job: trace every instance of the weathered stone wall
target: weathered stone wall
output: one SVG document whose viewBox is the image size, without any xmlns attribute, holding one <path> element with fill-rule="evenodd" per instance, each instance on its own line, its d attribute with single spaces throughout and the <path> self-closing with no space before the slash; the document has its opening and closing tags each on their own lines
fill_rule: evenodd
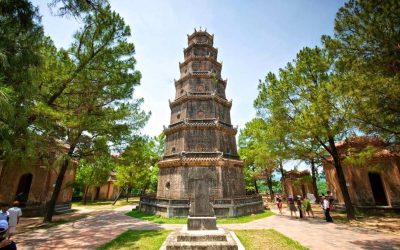
<svg viewBox="0 0 400 250">
<path fill-rule="evenodd" d="M 24 167 L 16 165 L 3 166 L 2 169 L 0 179 L 0 202 L 11 203 L 15 200 L 19 183 L 21 178 L 25 174 L 32 174 L 32 180 L 28 196 L 27 205 L 34 205 L 43 204 L 50 199 L 53 191 L 57 176 L 52 169 L 48 169 L 48 167 L 39 163 L 31 166 Z M 66 172 L 60 193 L 57 200 L 57 203 L 61 203 L 70 202 L 72 197 L 72 188 L 68 184 L 74 181 L 76 170 L 76 163 L 71 163 Z"/>
<path fill-rule="evenodd" d="M 202 34 L 204 35 L 197 35 L 193 37 L 188 37 L 188 42 L 189 46 L 196 43 L 199 43 L 213 45 L 213 37 L 207 34 Z"/>
<path fill-rule="evenodd" d="M 214 76 L 220 77 L 221 75 L 221 65 L 212 60 L 211 60 L 207 57 L 203 57 L 199 60 L 193 60 L 181 66 L 180 70 L 181 76 L 182 77 L 186 76 L 188 74 L 198 72 L 210 72 L 214 74 L 216 75 Z"/>
<path fill-rule="evenodd" d="M 342 161 L 342 165 L 350 197 L 354 205 L 359 206 L 375 206 L 375 202 L 368 174 L 370 172 L 376 172 L 380 174 L 385 191 L 385 193 L 389 206 L 400 206 L 400 175 L 398 167 L 399 165 L 399 159 L 394 157 L 390 159 L 376 159 L 362 166 L 352 166 Z M 324 167 L 328 188 L 328 190 L 332 192 L 339 204 L 344 204 L 344 201 L 339 184 L 335 168 L 332 164 L 325 162 Z M 372 166 L 380 166 L 377 168 Z"/>
<path fill-rule="evenodd" d="M 183 151 L 184 151 L 184 138 L 183 133 L 184 135 L 185 131 L 178 131 L 171 134 L 166 137 L 165 148 L 165 154 L 167 155 L 177 153 Z"/>
<path fill-rule="evenodd" d="M 205 172 L 212 171 L 215 175 L 215 179 L 211 182 L 210 189 L 210 195 L 213 199 L 240 196 L 245 195 L 244 182 L 242 168 L 238 166 L 214 166 L 206 167 L 202 166 L 196 167 L 187 167 L 184 166 L 180 167 L 166 167 L 160 168 L 158 183 L 157 194 L 157 198 L 180 199 L 189 199 L 191 194 L 189 176 L 190 173 L 198 169 Z"/>
<path fill-rule="evenodd" d="M 216 92 L 219 97 L 225 98 L 225 84 L 226 83 L 221 80 L 216 79 L 212 79 L 208 77 L 190 76 L 181 81 L 177 82 L 176 87 L 175 99 L 176 98 L 178 98 L 190 92 L 195 93 Z M 190 72 L 186 73 L 189 74 Z"/>
<path fill-rule="evenodd" d="M 258 195 L 254 195 L 252 196 L 245 196 L 232 198 L 218 199 L 211 200 L 216 217 L 234 217 L 246 215 L 260 212 L 264 210 L 264 207 L 262 197 Z M 147 213 L 160 215 L 166 217 L 188 217 L 190 204 L 188 199 L 179 200 L 173 199 L 167 199 L 151 197 L 142 196 L 140 201 L 139 206 L 140 211 Z"/>
<path fill-rule="evenodd" d="M 285 180 L 286 188 L 288 195 L 296 196 L 299 195 L 303 197 L 304 197 L 309 193 L 314 194 L 314 189 L 312 183 L 305 183 L 298 185 L 297 185 L 291 180 Z"/>
<path fill-rule="evenodd" d="M 100 187 L 99 186 L 99 196 L 98 194 L 97 200 L 114 200 L 117 196 L 119 192 L 119 187 L 115 185 L 114 186 L 114 182 L 110 181 L 108 182 Z M 97 190 L 98 188 L 96 187 L 91 187 L 88 191 L 87 196 L 89 201 L 90 200 L 95 200 L 96 198 Z"/>
<path fill-rule="evenodd" d="M 184 54 L 185 60 L 191 56 L 208 56 L 214 59 L 217 59 L 218 50 L 217 50 L 211 46 L 207 45 L 206 46 L 201 44 L 191 44 L 184 52 Z"/>
<path fill-rule="evenodd" d="M 219 120 L 229 124 L 231 123 L 230 114 L 230 107 L 214 101 L 212 100 L 191 100 L 181 104 L 171 107 L 171 124 L 181 121 L 185 118 L 190 119 L 209 119 L 218 118 Z"/>
</svg>

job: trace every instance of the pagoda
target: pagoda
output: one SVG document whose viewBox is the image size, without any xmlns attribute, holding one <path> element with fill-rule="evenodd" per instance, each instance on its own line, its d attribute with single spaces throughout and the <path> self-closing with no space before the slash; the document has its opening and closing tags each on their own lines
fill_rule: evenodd
<svg viewBox="0 0 400 250">
<path fill-rule="evenodd" d="M 166 136 L 164 157 L 159 163 L 159 172 L 157 194 L 155 198 L 146 197 L 141 199 L 141 210 L 158 213 L 168 216 L 187 216 L 190 201 L 193 197 L 196 186 L 193 179 L 208 179 L 208 198 L 213 205 L 216 216 L 234 216 L 259 211 L 262 207 L 261 196 L 245 196 L 245 190 L 243 170 L 243 162 L 238 156 L 235 137 L 238 130 L 231 125 L 230 110 L 232 106 L 232 101 L 227 100 L 225 93 L 227 81 L 221 78 L 222 63 L 217 61 L 218 49 L 213 46 L 214 36 L 205 31 L 196 31 L 188 37 L 188 46 L 184 50 L 184 63 L 179 63 L 180 73 L 180 79 L 175 81 L 175 99 L 169 102 L 171 112 L 170 125 L 163 130 Z M 242 205 L 251 205 L 242 212 L 231 210 L 236 208 L 233 199 L 241 200 Z"/>
</svg>

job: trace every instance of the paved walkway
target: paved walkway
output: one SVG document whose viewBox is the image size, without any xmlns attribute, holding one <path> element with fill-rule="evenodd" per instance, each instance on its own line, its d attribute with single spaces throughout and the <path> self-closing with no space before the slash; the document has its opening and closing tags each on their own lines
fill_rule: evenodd
<svg viewBox="0 0 400 250">
<path fill-rule="evenodd" d="M 243 224 L 236 224 L 222 225 L 222 227 L 229 229 L 264 229 L 271 228 L 280 232 L 288 237 L 301 243 L 302 245 L 311 249 L 396 249 L 400 249 L 400 237 L 393 235 L 388 235 L 375 231 L 352 227 L 343 224 L 327 223 L 320 219 L 291 219 L 288 211 L 284 211 L 284 215 L 279 215 L 273 216 Z M 278 214 L 278 210 L 272 209 L 277 214 Z"/>
<path fill-rule="evenodd" d="M 110 211 L 103 211 L 78 221 L 64 224 L 48 229 L 42 229 L 24 233 L 17 235 L 14 239 L 18 245 L 18 249 L 95 249 L 99 246 L 109 241 L 128 229 L 140 230 L 161 229 L 166 229 L 173 230 L 180 229 L 183 225 L 163 224 L 157 224 L 132 218 L 124 215 L 127 211 L 131 210 L 132 206 L 126 206 Z M 359 229 L 339 224 L 325 223 L 324 221 L 315 219 L 306 220 L 292 219 L 286 215 L 277 215 L 243 224 L 228 224 L 222 225 L 223 228 L 230 229 L 265 229 L 272 228 L 299 242 L 303 245 L 311 249 L 400 249 L 400 240 L 398 236 L 392 235 L 386 235 L 375 231 Z"/>
</svg>

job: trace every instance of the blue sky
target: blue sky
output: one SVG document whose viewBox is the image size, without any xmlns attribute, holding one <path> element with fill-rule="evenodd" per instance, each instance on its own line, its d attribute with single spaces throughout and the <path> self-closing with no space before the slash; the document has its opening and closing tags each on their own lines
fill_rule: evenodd
<svg viewBox="0 0 400 250">
<path fill-rule="evenodd" d="M 143 97 L 145 101 L 143 108 L 152 112 L 152 117 L 142 132 L 153 136 L 160 133 L 164 125 L 168 125 L 170 114 L 168 99 L 174 99 L 174 87 L 173 80 L 179 78 L 178 62 L 183 62 L 183 48 L 187 46 L 187 34 L 191 34 L 195 28 L 201 27 L 214 34 L 214 44 L 219 50 L 218 60 L 223 62 L 222 77 L 228 79 L 226 94 L 228 99 L 233 99 L 231 114 L 233 124 L 243 128 L 244 124 L 255 116 L 253 101 L 256 97 L 259 79 L 263 79 L 269 71 L 276 72 L 288 62 L 292 61 L 298 51 L 305 46 L 313 47 L 320 44 L 320 37 L 324 34 L 332 35 L 335 14 L 344 1 L 322 0 L 253 1 L 223 0 L 197 0 L 193 1 L 181 0 L 145 0 L 110 0 L 112 8 L 120 14 L 131 28 L 132 32 L 131 41 L 135 44 L 136 50 L 137 69 L 142 73 L 141 86 L 137 88 L 134 97 Z M 52 16 L 46 4 L 51 0 L 36 0 L 32 2 L 38 6 L 46 34 L 51 36 L 57 47 L 68 47 L 72 40 L 72 34 L 83 25 L 72 18 L 63 18 Z"/>
</svg>

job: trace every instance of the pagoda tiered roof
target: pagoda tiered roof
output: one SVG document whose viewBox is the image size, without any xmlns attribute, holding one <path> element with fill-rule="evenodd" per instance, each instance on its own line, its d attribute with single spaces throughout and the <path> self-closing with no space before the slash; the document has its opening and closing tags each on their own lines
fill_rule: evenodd
<svg viewBox="0 0 400 250">
<path fill-rule="evenodd" d="M 213 99 L 217 102 L 227 107 L 231 107 L 232 105 L 232 100 L 228 101 L 228 100 L 220 96 L 215 92 L 186 92 L 186 93 L 177 98 L 173 101 L 169 101 L 169 104 L 171 108 L 179 104 L 188 100 L 204 100 Z"/>
<path fill-rule="evenodd" d="M 230 124 L 226 123 L 215 118 L 212 118 L 208 119 L 184 119 L 178 122 L 172 124 L 167 128 L 164 129 L 164 134 L 168 134 L 181 130 L 183 130 L 195 127 L 200 128 L 209 128 L 214 127 L 215 129 L 222 130 L 230 134 L 236 135 L 237 131 L 237 128 L 235 128 Z"/>
<path fill-rule="evenodd" d="M 181 151 L 183 152 L 167 155 L 166 154 L 158 164 L 162 167 L 170 165 L 175 166 L 180 165 L 185 166 L 189 166 L 192 164 L 196 164 L 196 166 L 201 166 L 202 163 L 205 167 L 206 166 L 211 163 L 218 163 L 222 164 L 225 162 L 232 162 L 230 163 L 241 165 L 243 162 L 238 155 L 234 155 L 218 151 L 206 152 L 189 152 Z"/>
<path fill-rule="evenodd" d="M 214 52 L 218 53 L 218 48 L 215 48 L 212 44 L 206 43 L 198 43 L 194 42 L 192 43 L 187 47 L 183 49 L 184 53 L 185 53 L 189 50 L 194 47 L 208 47 L 214 51 Z"/>
<path fill-rule="evenodd" d="M 194 34 L 193 32 L 190 36 L 189 34 L 187 35 L 188 39 L 188 42 L 190 42 L 190 40 L 196 36 L 202 35 L 206 35 L 208 37 L 213 41 L 214 37 L 214 34 L 209 34 L 205 28 L 204 32 L 200 27 L 200 30 L 198 30 L 194 29 Z"/>
<path fill-rule="evenodd" d="M 189 72 L 179 79 L 174 81 L 175 83 L 175 88 L 176 86 L 176 85 L 190 78 L 203 78 L 201 77 L 208 78 L 209 78 L 214 74 L 210 71 L 208 71 L 207 70 L 208 74 L 193 74 Z M 218 82 L 223 84 L 224 86 L 225 89 L 227 84 L 227 79 L 223 79 L 217 78 L 217 80 Z"/>
<path fill-rule="evenodd" d="M 214 58 L 209 55 L 205 56 L 199 56 L 191 55 L 185 59 L 184 62 L 181 63 L 180 61 L 179 65 L 180 67 L 184 66 L 190 62 L 195 60 L 199 61 L 203 60 L 207 60 L 212 62 L 219 66 L 220 70 L 222 67 L 222 62 L 219 62 Z"/>
</svg>

